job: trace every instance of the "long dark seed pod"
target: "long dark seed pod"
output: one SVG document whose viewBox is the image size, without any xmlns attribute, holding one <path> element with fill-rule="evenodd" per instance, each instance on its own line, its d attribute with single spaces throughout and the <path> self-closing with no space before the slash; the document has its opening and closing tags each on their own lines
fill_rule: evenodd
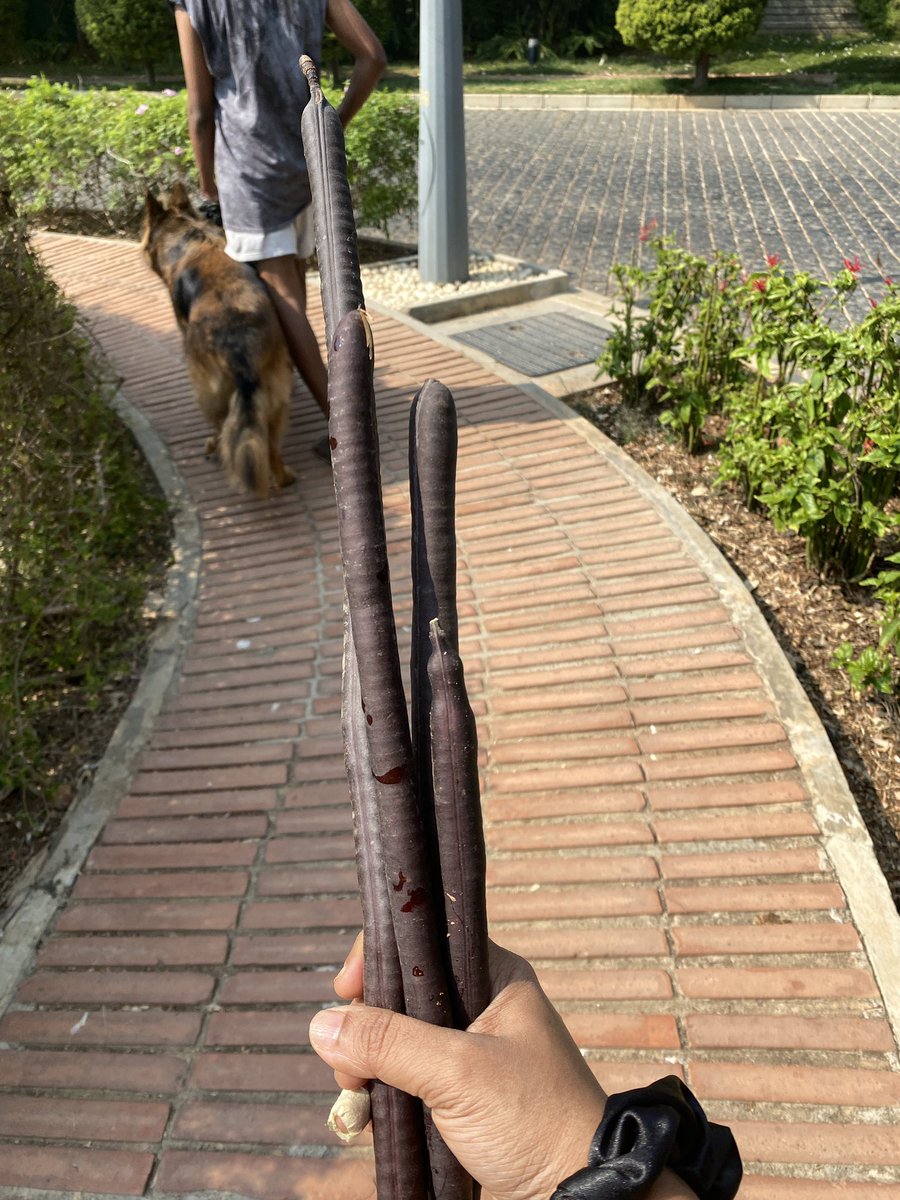
<svg viewBox="0 0 900 1200">
<path fill-rule="evenodd" d="M 424 384 L 414 399 L 410 415 L 410 487 L 413 516 L 413 575 L 417 590 L 413 605 L 419 610 L 420 639 L 413 648 L 424 664 L 430 654 L 429 639 L 430 621 L 437 617 L 448 640 L 457 648 L 455 494 L 458 431 L 455 405 L 450 390 L 432 378 Z"/>
<path fill-rule="evenodd" d="M 406 1010 L 409 1015 L 445 1026 L 451 1023 L 449 999 L 433 914 L 434 882 L 430 876 L 412 770 L 412 751 L 392 607 L 374 416 L 372 340 L 368 322 L 363 312 L 350 312 L 341 320 L 332 345 L 329 376 L 330 440 L 345 583 L 358 664 L 372 773 L 377 785 L 376 792 L 395 937 L 402 970 Z"/>
<path fill-rule="evenodd" d="M 428 380 L 413 399 L 409 420 L 409 476 L 411 515 L 412 634 L 410 667 L 412 736 L 417 788 L 433 871 L 439 876 L 439 857 L 435 824 L 431 745 L 431 687 L 426 667 L 431 653 L 429 626 L 436 617 L 453 637 L 456 626 L 456 554 L 454 498 L 457 448 L 457 418 L 451 393 L 436 380 Z M 443 928 L 443 887 L 438 918 Z"/>
<path fill-rule="evenodd" d="M 430 624 L 436 617 L 453 645 L 457 646 L 455 499 L 455 482 L 457 451 L 457 421 L 454 401 L 448 389 L 435 380 L 428 380 L 413 400 L 409 423 L 409 461 L 412 532 L 411 570 L 413 585 L 411 656 L 411 698 L 412 728 L 417 784 L 431 844 L 436 845 L 432 818 L 433 800 L 430 730 L 431 688 L 426 667 L 431 653 Z"/>
<path fill-rule="evenodd" d="M 360 276 L 357 236 L 347 172 L 343 130 L 335 109 L 329 104 L 320 87 L 317 70 L 312 60 L 304 54 L 299 61 L 310 90 L 310 98 L 301 116 L 301 131 L 311 187 L 317 251 L 326 328 L 326 343 L 330 348 L 337 325 L 346 313 L 365 306 Z"/>
<path fill-rule="evenodd" d="M 372 334 L 363 311 L 349 312 L 338 325 L 329 356 L 329 429 L 345 585 L 361 688 L 361 706 L 365 716 L 370 768 L 374 782 L 394 935 L 400 962 L 406 1011 L 410 1016 L 444 1026 L 452 1025 L 452 1014 L 435 905 L 441 885 L 430 865 L 413 775 L 412 749 L 392 607 L 375 424 Z M 471 1181 L 429 1123 L 425 1125 L 434 1195 L 441 1200 L 466 1200 L 471 1194 Z"/>
<path fill-rule="evenodd" d="M 340 122 L 322 95 L 314 65 L 304 56 L 300 64 L 310 86 L 311 99 L 303 114 L 302 129 L 312 190 L 329 363 L 330 438 L 350 617 L 349 656 L 360 666 L 361 703 L 352 707 L 364 711 L 370 772 L 379 809 L 388 896 L 407 1012 L 422 1019 L 451 1023 L 441 944 L 443 921 L 437 926 L 429 902 L 437 881 L 430 869 L 412 775 L 412 751 L 399 667 L 389 585 L 372 387 L 371 336 L 364 314 L 356 238 Z M 439 1200 L 465 1200 L 472 1195 L 471 1182 L 428 1121 L 427 1127 L 432 1193 Z M 383 1178 L 399 1169 L 396 1145 L 384 1152 L 388 1165 L 377 1170 L 380 1198 Z M 369 943 L 365 957 L 368 982 L 370 957 L 381 955 L 384 946 Z M 378 1129 L 380 1094 L 373 1090 L 373 1128 Z M 419 1200 L 419 1193 L 409 1189 L 402 1200 Z"/>
<path fill-rule="evenodd" d="M 412 694 L 414 744 L 422 805 L 430 800 L 432 835 L 440 865 L 448 937 L 449 971 L 456 1025 L 465 1029 L 489 1002 L 485 889 L 485 853 L 479 789 L 475 722 L 467 698 L 458 651 L 456 592 L 455 482 L 458 434 L 455 406 L 449 389 L 430 379 L 416 396 L 410 418 L 410 481 L 412 516 L 413 623 Z"/>
<path fill-rule="evenodd" d="M 447 924 L 447 934 L 454 1013 L 458 1027 L 465 1028 L 489 1005 L 490 993 L 485 879 L 486 857 L 479 789 L 477 736 L 475 720 L 466 693 L 462 661 L 436 619 L 430 629 L 432 652 L 427 668 L 432 690 L 431 736 L 433 764 L 435 817 Z"/>
<path fill-rule="evenodd" d="M 364 999 L 367 1004 L 403 1012 L 402 978 L 395 944 L 383 857 L 374 782 L 369 760 L 366 727 L 350 619 L 345 615 L 344 664 L 342 715 L 346 765 L 352 802 L 357 869 L 364 920 Z M 375 1080 L 370 1087 L 378 1200 L 409 1200 L 427 1195 L 430 1177 L 425 1141 L 422 1105 L 418 1099 Z"/>
<path fill-rule="evenodd" d="M 412 554 L 413 606 L 411 670 L 413 737 L 417 787 L 435 876 L 441 877 L 441 855 L 435 815 L 435 788 L 432 759 L 432 687 L 427 668 L 431 655 L 430 624 L 437 618 L 449 632 L 455 649 L 457 636 L 456 581 L 455 491 L 457 451 L 457 422 L 455 406 L 450 391 L 436 380 L 428 380 L 414 399 L 409 422 L 409 459 L 412 524 Z M 440 925 L 449 933 L 444 946 L 456 945 L 453 926 L 447 923 L 457 918 L 441 886 Z M 446 953 L 446 964 L 453 1001 L 454 1023 L 463 1029 L 469 1022 L 463 1020 L 450 952 Z M 474 1186 L 463 1176 L 454 1161 L 449 1178 L 457 1192 Z M 473 864 L 484 889 L 484 865 Z M 440 1184 L 433 1164 L 436 1192 Z"/>
</svg>

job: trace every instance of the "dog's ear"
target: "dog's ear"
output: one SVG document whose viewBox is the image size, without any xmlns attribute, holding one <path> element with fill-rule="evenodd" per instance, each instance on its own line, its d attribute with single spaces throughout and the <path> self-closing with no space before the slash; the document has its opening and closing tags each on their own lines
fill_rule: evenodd
<svg viewBox="0 0 900 1200">
<path fill-rule="evenodd" d="M 145 194 L 145 214 L 151 221 L 160 216 L 164 210 L 162 205 L 153 193 L 148 189 Z"/>
<path fill-rule="evenodd" d="M 169 198 L 169 206 L 173 209 L 177 211 L 195 215 L 193 208 L 183 183 L 179 180 L 174 185 Z"/>
</svg>

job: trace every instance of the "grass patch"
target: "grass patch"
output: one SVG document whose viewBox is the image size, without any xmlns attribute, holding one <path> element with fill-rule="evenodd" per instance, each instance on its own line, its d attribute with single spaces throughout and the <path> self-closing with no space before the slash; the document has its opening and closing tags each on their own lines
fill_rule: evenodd
<svg viewBox="0 0 900 1200">
<path fill-rule="evenodd" d="M 900 42 L 883 41 L 869 34 L 815 40 L 808 37 L 754 37 L 742 47 L 714 58 L 707 94 L 731 94 L 900 93 Z M 660 56 L 627 51 L 620 55 L 565 60 L 545 52 L 534 68 L 524 59 L 470 60 L 464 63 L 464 87 L 469 92 L 511 92 L 563 94 L 668 94 L 692 91 L 693 64 Z M 35 75 L 45 74 L 50 80 L 84 86 L 133 87 L 147 90 L 145 75 L 136 71 L 100 72 L 96 63 L 62 63 L 0 64 L 0 82 L 12 87 Z M 415 92 L 419 86 L 419 64 L 397 62 L 390 65 L 380 87 L 388 91 Z M 184 86 L 177 64 L 169 64 L 158 75 L 156 89 Z"/>
<path fill-rule="evenodd" d="M 754 38 L 742 48 L 714 58 L 707 94 L 780 93 L 784 94 L 857 93 L 895 94 L 900 91 L 900 42 L 881 41 L 866 34 L 837 40 L 811 40 L 807 38 Z M 627 52 L 619 56 L 576 60 L 548 59 L 531 68 L 525 60 L 471 61 L 464 64 L 464 85 L 467 92 L 511 92 L 563 94 L 672 94 L 692 91 L 693 64 L 652 55 Z M 419 80 L 417 64 L 394 64 L 389 70 L 382 86 L 399 91 L 418 90 Z"/>
</svg>

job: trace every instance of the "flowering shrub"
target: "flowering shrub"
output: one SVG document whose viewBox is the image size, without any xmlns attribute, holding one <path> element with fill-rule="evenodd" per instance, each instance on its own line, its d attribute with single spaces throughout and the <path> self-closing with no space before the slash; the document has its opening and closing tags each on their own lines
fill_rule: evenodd
<svg viewBox="0 0 900 1200">
<path fill-rule="evenodd" d="M 729 424 L 720 452 L 721 478 L 738 482 L 747 502 L 766 508 L 778 528 L 795 530 L 804 538 L 808 560 L 819 569 L 835 569 L 846 578 L 857 579 L 869 569 L 879 540 L 900 522 L 898 515 L 885 509 L 900 479 L 900 297 L 894 284 L 888 284 L 886 297 L 860 322 L 828 320 L 855 288 L 860 263 L 850 260 L 827 287 L 802 273 L 792 277 L 775 267 L 765 279 L 767 289 L 757 292 L 750 281 L 750 326 L 744 349 L 758 370 L 753 382 L 729 395 L 725 408 Z"/>
<path fill-rule="evenodd" d="M 179 178 L 191 189 L 197 186 L 196 169 L 188 135 L 186 92 L 168 89 L 157 95 L 129 89 L 84 91 L 34 78 L 22 93 L 0 92 L 0 164 L 5 170 L 15 204 L 22 215 L 45 225 L 120 233 L 137 231 L 145 190 L 166 191 Z M 372 97 L 347 130 L 348 169 L 359 224 L 386 228 L 392 217 L 414 210 L 416 199 L 415 161 L 417 136 L 417 110 L 413 99 L 380 93 Z"/>
<path fill-rule="evenodd" d="M 900 554 L 888 556 L 885 562 L 894 565 L 882 570 L 874 577 L 862 581 L 864 585 L 874 588 L 874 598 L 882 607 L 878 645 L 865 647 L 857 657 L 852 646 L 849 642 L 842 643 L 834 654 L 834 664 L 845 668 L 854 689 L 859 693 L 870 687 L 881 694 L 900 693 L 900 568 Z"/>
<path fill-rule="evenodd" d="M 888 277 L 862 320 L 850 319 L 847 300 L 857 292 L 863 265 L 857 256 L 847 258 L 830 282 L 784 270 L 778 255 L 767 255 L 765 270 L 743 275 L 734 257 L 718 254 L 711 263 L 695 257 L 646 226 L 641 235 L 655 253 L 655 266 L 619 265 L 613 271 L 619 289 L 618 324 L 597 363 L 619 383 L 623 404 L 652 403 L 663 409 L 660 419 L 695 449 L 709 414 L 720 412 L 726 428 L 719 447 L 720 482 L 734 482 L 749 505 L 765 510 L 778 528 L 795 530 L 803 539 L 810 564 L 854 581 L 866 574 L 900 521 L 894 500 L 900 484 L 900 288 Z M 867 581 L 884 610 L 880 643 L 854 658 L 852 646 L 842 647 L 837 656 L 855 684 L 887 691 L 900 685 L 900 570 L 890 569 Z"/>
<path fill-rule="evenodd" d="M 660 420 L 678 432 L 690 450 L 696 447 L 705 418 L 718 406 L 725 391 L 742 380 L 745 371 L 734 352 L 741 343 L 743 315 L 735 300 L 741 270 L 736 256 L 717 253 L 711 264 L 675 245 L 673 238 L 656 236 L 653 221 L 640 232 L 655 256 L 655 266 L 645 269 L 634 262 L 612 268 L 623 304 L 616 310 L 622 321 L 609 338 L 597 366 L 619 382 L 625 402 L 655 404 L 664 409 Z M 643 309 L 644 298 L 649 296 L 649 309 Z"/>
<path fill-rule="evenodd" d="M 0 93 L 0 155 L 17 208 L 23 216 L 52 226 L 85 219 L 99 230 L 132 231 L 136 228 L 146 188 L 162 190 L 179 178 L 192 185 L 196 174 L 188 147 L 185 93 L 148 97 L 132 89 L 80 91 L 72 87 L 34 79 L 21 94 Z"/>
</svg>

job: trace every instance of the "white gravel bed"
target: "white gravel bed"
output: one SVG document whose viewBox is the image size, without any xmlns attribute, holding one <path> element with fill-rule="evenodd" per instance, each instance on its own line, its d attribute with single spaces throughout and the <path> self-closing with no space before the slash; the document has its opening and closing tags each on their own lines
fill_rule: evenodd
<svg viewBox="0 0 900 1200">
<path fill-rule="evenodd" d="M 466 281 L 454 283 L 426 283 L 420 279 L 416 259 L 404 259 L 361 267 L 361 273 L 364 295 L 387 306 L 402 310 L 414 305 L 480 293 L 502 285 L 540 278 L 548 274 L 542 269 L 526 264 L 482 254 L 471 254 L 469 260 L 469 277 Z"/>
</svg>

